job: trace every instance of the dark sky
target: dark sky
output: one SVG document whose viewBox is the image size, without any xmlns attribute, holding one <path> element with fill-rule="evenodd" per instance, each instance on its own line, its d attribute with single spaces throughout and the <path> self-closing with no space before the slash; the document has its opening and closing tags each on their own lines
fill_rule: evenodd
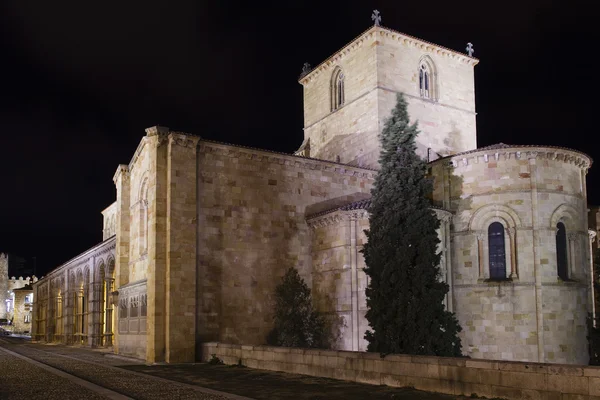
<svg viewBox="0 0 600 400">
<path fill-rule="evenodd" d="M 593 145 L 596 134 L 591 121 L 598 114 L 595 87 L 596 63 L 592 62 L 596 32 L 588 2 L 518 1 L 487 2 L 477 1 L 450 2 L 360 1 L 237 3 L 226 1 L 98 2 L 1 1 L 0 5 L 0 249 L 29 257 L 36 255 L 40 272 L 45 272 L 101 241 L 102 219 L 100 212 L 116 198 L 112 178 L 118 164 L 129 162 L 146 128 L 158 124 L 216 140 L 292 153 L 303 139 L 302 87 L 296 82 L 304 61 L 316 65 L 371 26 L 371 10 L 380 9 L 384 26 L 460 51 L 471 41 L 481 62 L 475 68 L 479 147 L 500 142 L 511 144 L 545 144 L 575 148 L 600 160 L 600 150 Z M 599 166 L 587 176 L 591 204 L 600 203 Z"/>
</svg>

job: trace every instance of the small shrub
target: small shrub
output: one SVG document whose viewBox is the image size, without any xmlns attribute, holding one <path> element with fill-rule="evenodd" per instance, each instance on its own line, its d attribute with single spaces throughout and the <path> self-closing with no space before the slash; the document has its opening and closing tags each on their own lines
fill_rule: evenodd
<svg viewBox="0 0 600 400">
<path fill-rule="evenodd" d="M 295 268 L 289 268 L 281 283 L 276 287 L 275 296 L 275 327 L 269 334 L 266 342 L 270 345 L 289 347 L 320 348 L 327 348 L 329 344 L 329 334 L 324 316 L 313 309 L 310 290 Z"/>
<path fill-rule="evenodd" d="M 216 354 L 212 354 L 211 357 L 211 358 L 208 362 L 208 364 L 213 365 L 223 365 L 224 363 L 221 359 L 216 356 Z"/>
</svg>

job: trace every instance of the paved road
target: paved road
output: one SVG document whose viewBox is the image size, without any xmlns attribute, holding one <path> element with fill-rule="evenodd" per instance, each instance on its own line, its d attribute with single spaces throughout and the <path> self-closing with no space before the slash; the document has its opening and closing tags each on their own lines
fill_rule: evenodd
<svg viewBox="0 0 600 400">
<path fill-rule="evenodd" d="M 60 346 L 32 346 L 22 339 L 2 337 L 0 341 L 0 399 L 43 399 L 47 400 L 60 399 L 116 399 L 146 399 L 150 400 L 179 399 L 223 400 L 228 399 L 247 399 L 246 397 L 238 396 L 212 390 L 174 382 L 169 380 L 119 368 L 115 365 L 131 365 L 137 363 L 107 356 L 101 353 L 88 351 L 84 352 L 72 348 Z"/>
</svg>

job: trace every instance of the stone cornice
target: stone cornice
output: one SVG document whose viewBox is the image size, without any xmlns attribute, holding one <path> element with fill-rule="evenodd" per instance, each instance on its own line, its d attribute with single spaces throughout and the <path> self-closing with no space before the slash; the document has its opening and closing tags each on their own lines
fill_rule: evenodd
<svg viewBox="0 0 600 400">
<path fill-rule="evenodd" d="M 136 149 L 133 156 L 128 165 L 129 171 L 133 171 L 134 166 L 142 151 L 146 145 L 148 141 L 148 137 L 142 137 L 142 138 Z"/>
<path fill-rule="evenodd" d="M 292 166 L 313 170 L 319 170 L 325 172 L 333 172 L 348 176 L 354 176 L 369 179 L 374 179 L 377 171 L 372 169 L 356 167 L 324 160 L 316 159 L 276 152 L 227 144 L 200 139 L 199 144 L 199 152 L 211 153 L 223 156 L 251 159 L 261 162 L 265 162 L 276 163 L 281 165 Z"/>
<path fill-rule="evenodd" d="M 423 50 L 437 55 L 451 58 L 467 64 L 473 66 L 477 65 L 480 61 L 476 58 L 468 55 L 464 53 L 441 46 L 410 35 L 405 34 L 389 28 L 380 27 L 377 32 L 379 37 L 387 37 L 399 41 L 408 46 L 418 47 Z"/>
<path fill-rule="evenodd" d="M 473 197 L 478 197 L 485 196 L 496 195 L 500 193 L 531 193 L 531 189 L 502 189 L 495 191 L 490 191 L 478 193 L 473 193 L 464 198 L 459 196 L 455 196 L 449 197 L 450 201 L 461 201 Z M 577 199 L 581 199 L 584 197 L 580 194 L 574 193 L 569 193 L 564 191 L 548 189 L 543 189 L 537 188 L 537 193 L 544 193 L 557 194 L 572 197 Z"/>
<path fill-rule="evenodd" d="M 114 253 L 116 248 L 116 234 L 108 239 L 102 242 L 71 259 L 52 270 L 46 276 L 41 278 L 38 282 L 50 280 L 56 277 L 57 275 L 90 262 L 91 258 L 94 257 L 102 256 L 108 253 Z M 96 266 L 90 265 L 91 268 Z"/>
<path fill-rule="evenodd" d="M 337 210 L 330 213 L 316 215 L 316 216 L 307 218 L 307 223 L 309 228 L 313 229 L 330 226 L 338 225 L 344 221 L 348 221 L 352 219 L 363 219 L 368 218 L 368 214 L 366 210 Z"/>
<path fill-rule="evenodd" d="M 201 137 L 180 132 L 171 132 L 168 137 L 170 147 L 175 145 L 188 148 L 193 148 L 195 149 Z"/>
<path fill-rule="evenodd" d="M 113 176 L 113 182 L 116 184 L 119 177 L 122 176 L 125 181 L 129 178 L 129 169 L 128 165 L 122 164 L 120 164 L 117 168 L 116 172 Z"/>
<path fill-rule="evenodd" d="M 543 159 L 573 164 L 584 170 L 589 169 L 592 163 L 592 159 L 584 153 L 574 150 L 564 148 L 548 146 L 526 145 L 501 145 L 478 149 L 445 157 L 432 161 L 430 164 L 434 165 L 440 163 L 444 163 L 449 167 L 457 168 L 471 164 L 508 161 L 512 160 Z"/>
<path fill-rule="evenodd" d="M 321 72 L 326 71 L 335 66 L 342 58 L 351 53 L 369 39 L 388 38 L 401 42 L 407 46 L 419 47 L 425 51 L 441 56 L 449 57 L 473 66 L 477 64 L 479 60 L 462 53 L 423 40 L 394 30 L 389 28 L 378 26 L 372 26 L 328 58 L 319 64 L 308 73 L 300 78 L 299 81 L 302 85 L 306 84 L 317 77 Z"/>
<path fill-rule="evenodd" d="M 348 206 L 344 206 L 330 211 L 316 214 L 312 216 L 308 216 L 306 219 L 308 226 L 312 229 L 336 225 L 343 221 L 362 219 L 368 219 L 368 211 L 364 208 L 349 208 L 343 209 Z M 435 208 L 431 208 L 435 213 L 439 220 L 445 222 L 449 222 L 453 216 L 452 212 L 444 209 Z M 371 203 L 361 201 L 367 206 Z"/>
<path fill-rule="evenodd" d="M 104 215 L 106 214 L 104 213 L 109 213 L 116 209 L 116 201 L 115 201 L 103 210 L 100 212 Z"/>
<path fill-rule="evenodd" d="M 453 214 L 451 211 L 445 209 L 437 208 L 432 208 L 436 215 L 438 219 L 442 222 L 448 223 L 452 220 Z"/>
</svg>

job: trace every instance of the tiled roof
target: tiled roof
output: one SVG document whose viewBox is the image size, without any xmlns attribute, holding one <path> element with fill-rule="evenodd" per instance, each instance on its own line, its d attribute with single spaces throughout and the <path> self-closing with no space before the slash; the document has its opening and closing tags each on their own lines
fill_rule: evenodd
<svg viewBox="0 0 600 400">
<path fill-rule="evenodd" d="M 365 199 L 349 203 L 345 205 L 327 210 L 307 216 L 306 219 L 310 219 L 314 218 L 338 211 L 366 210 L 368 210 L 371 204 L 371 198 L 367 198 L 369 199 Z M 451 211 L 441 207 L 432 206 L 429 208 L 436 210 L 440 210 L 444 211 L 451 212 Z"/>
<path fill-rule="evenodd" d="M 439 158 L 430 162 L 433 163 L 438 162 L 438 161 L 454 157 L 457 157 L 482 151 L 497 150 L 513 148 L 547 148 L 552 149 L 563 150 L 577 153 L 589 159 L 591 164 L 593 160 L 590 156 L 578 150 L 573 149 L 565 147 L 545 145 L 509 145 L 502 142 L 495 144 L 459 153 Z"/>
</svg>

